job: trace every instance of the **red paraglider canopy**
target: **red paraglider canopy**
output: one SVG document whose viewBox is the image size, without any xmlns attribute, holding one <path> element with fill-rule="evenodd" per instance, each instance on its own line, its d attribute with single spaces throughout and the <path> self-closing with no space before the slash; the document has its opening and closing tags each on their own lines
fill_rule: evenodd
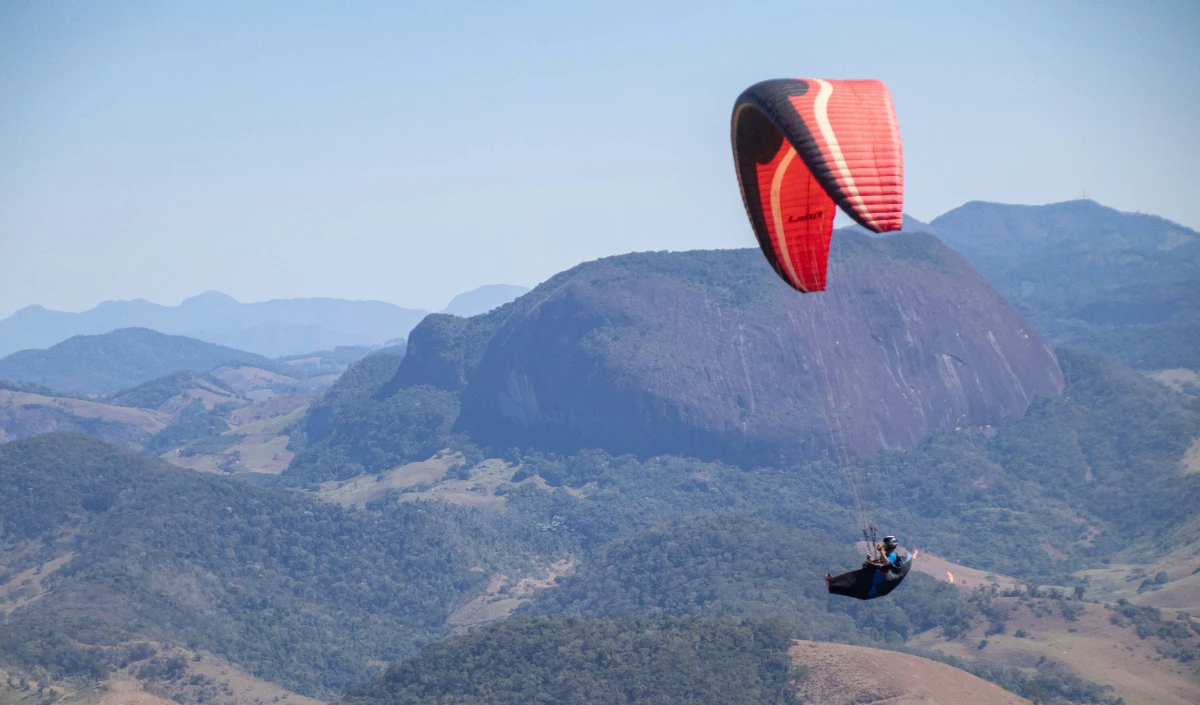
<svg viewBox="0 0 1200 705">
<path fill-rule="evenodd" d="M 873 80 L 782 79 L 762 82 L 748 88 L 736 101 L 732 117 L 732 136 L 735 164 L 746 209 L 762 249 L 779 276 L 801 292 L 824 291 L 835 206 L 839 207 L 861 225 L 877 233 L 902 228 L 903 168 L 901 141 L 890 93 L 883 83 Z"/>
</svg>

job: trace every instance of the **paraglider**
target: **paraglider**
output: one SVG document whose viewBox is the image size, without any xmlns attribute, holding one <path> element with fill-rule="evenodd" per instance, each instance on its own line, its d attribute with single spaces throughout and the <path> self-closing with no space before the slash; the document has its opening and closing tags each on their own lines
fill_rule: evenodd
<svg viewBox="0 0 1200 705">
<path fill-rule="evenodd" d="M 839 208 L 865 229 L 878 233 L 902 229 L 904 185 L 901 139 L 890 92 L 882 82 L 875 80 L 779 79 L 760 82 L 746 89 L 735 101 L 730 125 L 735 168 L 744 205 L 761 250 L 776 273 L 793 288 L 804 293 L 825 291 L 834 213 Z M 828 592 L 868 600 L 888 594 L 903 580 L 912 566 L 912 557 L 896 558 L 894 537 L 887 537 L 876 552 L 872 526 L 868 558 L 861 569 L 837 576 L 825 575 Z M 865 534 L 867 521 L 860 478 L 856 478 L 843 440 L 834 440 L 839 466 L 846 476 Z M 825 380 L 835 427 L 840 432 L 842 425 L 831 382 Z"/>
<path fill-rule="evenodd" d="M 901 141 L 890 93 L 883 82 L 872 80 L 780 79 L 760 82 L 745 90 L 736 100 L 732 115 L 731 134 L 735 165 L 745 208 L 763 253 L 781 278 L 801 293 L 825 290 L 829 247 L 836 207 L 842 210 L 862 226 L 874 232 L 899 230 L 902 224 L 903 168 Z"/>
<path fill-rule="evenodd" d="M 887 536 L 868 559 L 861 568 L 836 576 L 826 575 L 826 584 L 829 593 L 865 600 L 885 596 L 897 587 L 909 573 L 914 559 L 912 554 L 901 557 L 896 553 L 898 542 L 894 536 Z"/>
</svg>

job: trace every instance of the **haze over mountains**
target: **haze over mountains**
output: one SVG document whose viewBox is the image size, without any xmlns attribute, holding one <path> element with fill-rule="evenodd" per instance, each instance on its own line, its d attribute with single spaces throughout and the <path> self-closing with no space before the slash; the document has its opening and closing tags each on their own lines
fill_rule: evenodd
<svg viewBox="0 0 1200 705">
<path fill-rule="evenodd" d="M 1191 233 L 1087 203 L 1030 208 L 971 203 L 929 224 L 906 220 L 904 233 L 872 238 L 851 227 L 834 234 L 829 292 L 801 296 L 781 284 L 756 250 L 629 254 L 581 264 L 496 308 L 513 290 L 497 286 L 455 300 L 445 313 L 426 316 L 401 348 L 347 347 L 276 359 L 136 327 L 81 338 L 0 359 L 0 398 L 0 441 L 0 481 L 0 704 L 42 705 L 31 680 L 88 705 L 133 686 L 146 705 L 262 705 L 265 693 L 310 705 L 297 694 L 355 705 L 431 704 L 451 695 L 466 702 L 609 701 L 613 691 L 644 702 L 794 702 L 799 698 L 902 702 L 1011 702 L 1182 705 L 1200 700 L 1200 540 L 1200 388 L 1168 387 L 1129 367 L 1125 350 L 1155 351 L 1162 336 L 1188 330 Z M 888 600 L 849 604 L 825 595 L 822 574 L 858 566 L 856 509 L 841 471 L 849 468 L 870 480 L 873 518 L 927 558 Z M 860 662 L 894 669 L 886 684 L 856 677 Z M 967 240 L 960 231 L 995 240 L 961 255 L 942 243 Z M 1191 352 L 1168 340 L 1156 353 L 1183 366 Z M 106 396 L 89 400 L 55 395 L 54 386 Z M 1097 334 L 1123 336 L 1129 347 L 1104 349 Z"/>
<path fill-rule="evenodd" d="M 472 290 L 455 296 L 441 313 L 449 314 L 462 317 L 468 317 L 485 313 L 511 301 L 523 295 L 529 291 L 527 287 L 511 285 L 485 285 Z"/>
<path fill-rule="evenodd" d="M 164 334 L 144 328 L 125 328 L 107 334 L 92 336 L 77 336 L 44 350 L 24 350 L 0 359 L 0 379 L 31 383 L 56 390 L 82 394 L 102 395 L 111 394 L 155 378 L 184 370 L 205 371 L 225 365 L 252 364 L 269 368 L 278 364 L 263 356 L 182 336 Z"/>
<path fill-rule="evenodd" d="M 142 300 L 104 302 L 82 313 L 52 311 L 39 306 L 29 306 L 0 321 L 0 357 L 19 350 L 47 348 L 76 335 L 104 334 L 116 329 L 138 327 L 176 335 L 182 335 L 270 357 L 276 357 L 332 349 L 338 346 L 379 345 L 405 336 L 427 312 L 377 301 L 351 301 L 327 298 L 274 300 L 256 303 L 241 303 L 219 292 L 210 291 L 184 300 L 179 306 L 165 306 Z M 527 289 L 504 285 L 489 285 L 456 296 L 446 310 L 457 315 L 476 315 L 513 299 Z"/>
</svg>

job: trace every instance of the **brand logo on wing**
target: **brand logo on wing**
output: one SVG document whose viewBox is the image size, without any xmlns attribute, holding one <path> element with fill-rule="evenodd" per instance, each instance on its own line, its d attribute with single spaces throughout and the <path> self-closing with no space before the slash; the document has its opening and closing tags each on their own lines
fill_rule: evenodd
<svg viewBox="0 0 1200 705">
<path fill-rule="evenodd" d="M 815 212 L 807 213 L 801 216 L 789 215 L 787 222 L 792 223 L 802 222 L 811 220 L 820 219 L 823 215 L 823 210 Z"/>
</svg>

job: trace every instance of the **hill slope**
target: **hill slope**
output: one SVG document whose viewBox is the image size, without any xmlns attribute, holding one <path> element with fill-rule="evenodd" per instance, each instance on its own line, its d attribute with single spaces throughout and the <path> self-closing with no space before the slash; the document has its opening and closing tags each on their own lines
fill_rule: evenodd
<svg viewBox="0 0 1200 705">
<path fill-rule="evenodd" d="M 1027 206 L 970 202 L 935 219 L 932 224 L 939 237 L 959 251 L 1053 341 L 1073 343 L 1094 352 L 1111 356 L 1139 369 L 1185 368 L 1200 369 L 1200 233 L 1157 216 L 1120 212 L 1091 201 L 1074 201 L 1041 206 Z"/>
<path fill-rule="evenodd" d="M 370 345 L 405 336 L 426 313 L 376 301 L 352 301 L 323 298 L 277 300 L 244 304 L 219 292 L 211 291 L 185 300 L 178 306 L 164 306 L 141 300 L 104 302 L 82 314 L 52 311 L 39 306 L 27 307 L 0 321 L 0 355 L 28 348 L 44 348 L 78 335 L 104 334 L 119 328 L 142 327 L 170 334 L 183 335 L 272 357 L 333 348 L 339 345 Z"/>
<path fill-rule="evenodd" d="M 372 664 L 402 658 L 433 637 L 449 632 L 446 619 L 487 576 L 487 572 L 524 547 L 503 516 L 490 517 L 440 504 L 403 503 L 375 512 L 355 512 L 294 494 L 171 467 L 156 458 L 129 453 L 82 435 L 53 434 L 0 445 L 0 580 L 2 586 L 26 570 L 41 568 L 44 593 L 14 610 L 0 629 L 0 661 L 28 670 L 36 666 L 55 676 L 104 676 L 120 653 L 106 647 L 140 639 L 181 643 L 218 654 L 253 674 L 311 695 L 331 695 L 373 674 Z"/>
<path fill-rule="evenodd" d="M 799 694 L 804 701 L 829 705 L 858 705 L 862 703 L 887 703 L 891 705 L 956 705 L 970 703 L 977 705 L 1018 705 L 1030 702 L 991 683 L 947 665 L 910 655 L 851 645 L 798 641 L 789 652 L 796 663 L 805 667 L 806 677 L 799 683 Z"/>
<path fill-rule="evenodd" d="M 321 381 L 321 377 L 299 380 L 252 367 L 225 367 L 206 373 L 176 372 L 98 400 L 80 399 L 34 385 L 0 382 L 0 443 L 60 431 L 79 432 L 129 448 L 160 454 L 174 465 L 215 472 L 280 473 L 294 456 L 287 449 L 287 427 L 301 418 L 314 396 L 304 393 Z"/>
<path fill-rule="evenodd" d="M 506 622 L 428 647 L 409 661 L 396 664 L 374 681 L 351 690 L 344 701 L 348 705 L 413 705 L 452 702 L 464 705 L 550 703 L 742 704 L 761 703 L 775 705 L 798 703 L 791 686 L 786 632 L 768 624 L 682 620 L 535 619 Z"/>
<path fill-rule="evenodd" d="M 172 420 L 168 414 L 145 409 L 131 408 L 91 401 L 0 388 L 0 443 L 56 431 L 77 431 L 120 445 L 140 447 L 145 445 L 148 439 L 165 428 Z"/>
<path fill-rule="evenodd" d="M 205 372 L 221 366 L 251 365 L 268 369 L 279 367 L 277 363 L 260 355 L 180 336 L 168 335 L 144 328 L 125 328 L 101 335 L 77 336 L 44 350 L 24 350 L 0 359 L 0 379 L 32 383 L 65 391 L 101 395 L 111 394 L 180 371 Z"/>
<path fill-rule="evenodd" d="M 907 234 L 877 239 L 838 230 L 831 257 L 830 292 L 801 296 L 778 281 L 756 250 L 644 254 L 607 258 L 563 272 L 513 303 L 468 321 L 430 315 L 410 336 L 408 352 L 393 382 L 379 393 L 422 384 L 462 392 L 462 411 L 455 428 L 482 444 L 565 450 L 592 447 L 638 454 L 677 453 L 749 464 L 778 462 L 781 454 L 794 458 L 864 454 L 884 448 L 911 447 L 934 430 L 1002 424 L 1019 417 L 1035 395 L 1060 393 L 1063 382 L 1054 356 L 1036 331 L 960 257 L 927 235 Z"/>
</svg>

